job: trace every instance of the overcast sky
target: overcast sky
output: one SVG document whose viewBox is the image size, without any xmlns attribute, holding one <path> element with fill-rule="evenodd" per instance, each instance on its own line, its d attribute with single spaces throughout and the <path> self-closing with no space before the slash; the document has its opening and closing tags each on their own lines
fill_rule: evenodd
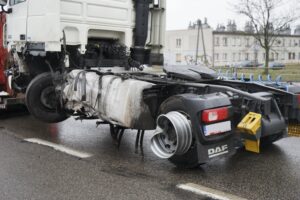
<svg viewBox="0 0 300 200">
<path fill-rule="evenodd" d="M 234 19 L 237 23 L 239 28 L 243 28 L 246 19 L 236 14 L 232 8 L 232 4 L 233 4 L 239 0 L 167 0 L 167 30 L 186 29 L 190 21 L 195 21 L 199 18 L 203 20 L 206 16 L 210 25 L 215 29 L 218 24 L 222 24 L 226 25 L 229 19 Z M 289 0 L 290 3 L 293 0 Z"/>
</svg>

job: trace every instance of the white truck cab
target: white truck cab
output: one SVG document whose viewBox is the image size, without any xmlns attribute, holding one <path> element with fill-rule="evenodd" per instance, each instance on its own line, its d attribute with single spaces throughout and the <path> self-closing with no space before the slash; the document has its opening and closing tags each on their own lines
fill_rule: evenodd
<svg viewBox="0 0 300 200">
<path fill-rule="evenodd" d="M 27 42 L 44 44 L 45 51 L 61 51 L 61 39 L 63 36 L 65 30 L 67 45 L 80 45 L 83 50 L 88 42 L 88 38 L 94 37 L 118 39 L 119 41 L 127 46 L 131 46 L 133 41 L 134 13 L 133 2 L 130 0 L 105 1 L 101 0 L 77 0 L 73 1 L 65 0 L 10 0 L 8 4 L 8 8 L 12 8 L 12 13 L 8 14 L 7 19 L 8 29 L 7 38 L 10 46 L 16 45 L 19 49 Z"/>
<path fill-rule="evenodd" d="M 7 67 L 12 81 L 13 89 L 21 92 L 25 92 L 28 85 L 34 77 L 44 72 L 53 71 L 63 71 L 62 68 L 79 69 L 85 69 L 107 67 L 122 67 L 126 69 L 137 68 L 142 65 L 163 65 L 163 56 L 166 10 L 165 12 L 166 0 L 54 0 L 0 0 L 1 11 L 6 13 L 7 20 L 5 38 L 8 49 L 11 53 L 15 65 Z"/>
<path fill-rule="evenodd" d="M 7 16 L 7 40 L 9 49 L 15 48 L 19 52 L 23 51 L 26 45 L 26 49 L 30 49 L 47 52 L 60 52 L 62 47 L 63 31 L 65 34 L 66 45 L 75 46 L 79 47 L 80 53 L 84 54 L 86 50 L 86 45 L 89 44 L 89 39 L 106 40 L 114 40 L 128 47 L 134 47 L 134 44 L 136 36 L 134 32 L 136 25 L 136 8 L 139 3 L 149 6 L 149 12 L 147 34 L 147 49 L 152 49 L 154 54 L 161 54 L 163 49 L 165 26 L 165 0 L 154 1 L 150 0 L 137 1 L 127 0 L 66 0 L 2 0 L 2 4 L 6 4 L 6 9 L 11 9 Z"/>
</svg>

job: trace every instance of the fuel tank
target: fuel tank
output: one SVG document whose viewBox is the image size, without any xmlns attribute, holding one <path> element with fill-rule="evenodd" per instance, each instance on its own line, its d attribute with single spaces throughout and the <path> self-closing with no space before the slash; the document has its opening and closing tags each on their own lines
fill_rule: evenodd
<svg viewBox="0 0 300 200">
<path fill-rule="evenodd" d="M 131 79 L 126 79 L 113 75 L 106 75 L 100 76 L 93 72 L 87 72 L 79 70 L 74 70 L 69 75 L 67 84 L 63 90 L 63 98 L 66 103 L 65 108 L 76 111 L 80 111 L 84 110 L 88 115 L 97 116 L 101 119 L 107 122 L 127 128 L 146 130 L 150 130 L 155 129 L 155 122 L 148 107 L 143 100 L 143 91 L 154 86 L 154 84 L 142 81 Z"/>
</svg>

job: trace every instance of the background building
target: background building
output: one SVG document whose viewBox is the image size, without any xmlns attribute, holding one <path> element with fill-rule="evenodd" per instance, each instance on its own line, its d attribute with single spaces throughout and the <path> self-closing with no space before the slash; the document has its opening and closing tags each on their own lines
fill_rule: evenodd
<svg viewBox="0 0 300 200">
<path fill-rule="evenodd" d="M 244 31 L 239 31 L 234 21 L 229 21 L 226 27 L 224 25 L 220 25 L 214 30 L 209 26 L 206 20 L 203 26 L 203 38 L 200 30 L 198 57 L 199 62 L 204 63 L 206 57 L 209 65 L 214 66 L 227 66 L 238 65 L 244 61 L 253 61 L 257 63 L 263 64 L 265 56 L 264 49 L 260 47 L 257 40 L 253 37 L 254 30 L 250 23 L 246 23 Z M 195 63 L 197 44 L 198 28 L 197 24 L 190 24 L 188 29 L 184 30 L 167 31 L 165 59 L 167 65 L 185 65 Z M 291 34 L 291 29 L 288 25 L 285 30 L 280 33 L 273 46 L 270 53 L 270 60 L 287 64 L 300 63 L 300 26 L 296 28 L 294 34 Z"/>
<path fill-rule="evenodd" d="M 207 24 L 206 20 L 203 25 L 203 31 L 199 30 L 197 23 L 190 24 L 187 30 L 181 30 L 167 31 L 166 35 L 165 64 L 174 65 L 184 65 L 191 64 L 196 62 L 196 57 L 197 43 L 198 41 L 198 63 L 205 62 L 205 56 L 210 64 L 211 64 L 213 60 L 213 42 L 212 44 L 213 36 L 213 29 Z"/>
</svg>

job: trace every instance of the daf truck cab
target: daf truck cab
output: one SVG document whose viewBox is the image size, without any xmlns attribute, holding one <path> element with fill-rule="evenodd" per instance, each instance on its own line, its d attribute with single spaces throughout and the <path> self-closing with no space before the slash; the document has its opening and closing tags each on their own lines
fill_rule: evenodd
<svg viewBox="0 0 300 200">
<path fill-rule="evenodd" d="M 6 12 L 7 18 L 6 41 L 8 49 L 16 65 L 10 68 L 12 76 L 12 84 L 19 92 L 25 92 L 28 85 L 34 77 L 41 73 L 53 70 L 61 70 L 62 66 L 69 68 L 85 68 L 125 66 L 127 70 L 133 68 L 138 67 L 144 64 L 149 65 L 163 64 L 163 56 L 165 25 L 165 8 L 166 4 L 165 0 L 138 0 L 134 1 L 128 0 L 117 0 L 113 1 L 103 0 L 76 0 L 72 1 L 66 0 L 1 0 L 2 12 Z"/>
</svg>

